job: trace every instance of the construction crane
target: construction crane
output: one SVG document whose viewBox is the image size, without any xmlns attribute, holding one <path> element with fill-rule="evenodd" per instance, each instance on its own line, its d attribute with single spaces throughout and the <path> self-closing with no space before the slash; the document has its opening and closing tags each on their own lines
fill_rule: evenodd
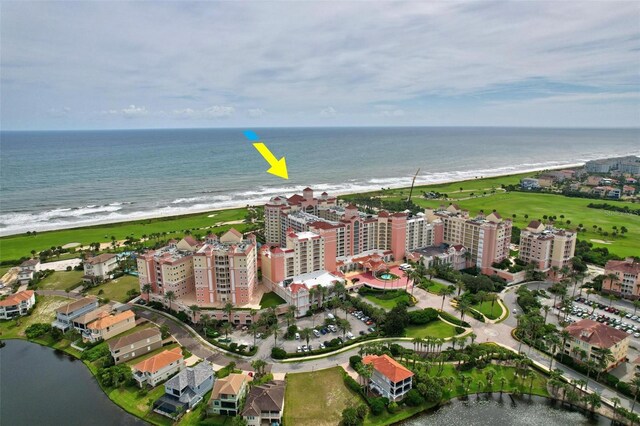
<svg viewBox="0 0 640 426">
<path fill-rule="evenodd" d="M 419 167 L 416 173 L 413 178 L 410 190 L 409 196 L 407 202 L 407 204 L 410 204 L 412 196 L 413 189 L 414 187 L 415 181 L 420 171 L 420 169 Z"/>
</svg>

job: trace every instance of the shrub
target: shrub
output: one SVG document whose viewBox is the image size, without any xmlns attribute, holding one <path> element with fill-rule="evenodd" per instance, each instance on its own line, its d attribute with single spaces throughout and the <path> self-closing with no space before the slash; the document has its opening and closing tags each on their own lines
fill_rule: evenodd
<svg viewBox="0 0 640 426">
<path fill-rule="evenodd" d="M 287 354 L 285 350 L 281 348 L 275 347 L 273 347 L 271 353 L 271 357 L 274 359 L 285 359 L 287 356 Z"/>
<path fill-rule="evenodd" d="M 424 403 L 426 401 L 425 400 L 416 389 L 411 389 L 406 395 L 404 401 L 407 405 L 412 406 L 418 406 Z"/>
<path fill-rule="evenodd" d="M 35 323 L 26 328 L 25 333 L 27 338 L 32 339 L 39 337 L 45 334 L 50 332 L 52 328 L 50 324 L 40 323 Z"/>
<path fill-rule="evenodd" d="M 390 413 L 393 414 L 398 412 L 399 411 L 399 407 L 397 403 L 395 402 L 390 402 L 387 408 Z"/>
<path fill-rule="evenodd" d="M 87 360 L 93 362 L 101 358 L 106 356 L 110 356 L 110 352 L 108 347 L 106 343 L 102 342 L 102 343 L 89 349 L 84 351 L 81 356 L 82 360 Z"/>
<path fill-rule="evenodd" d="M 370 405 L 371 411 L 373 415 L 379 415 L 383 413 L 385 409 L 385 402 L 384 398 L 374 398 L 370 400 Z"/>
<path fill-rule="evenodd" d="M 355 370 L 362 362 L 362 358 L 358 355 L 354 355 L 349 358 L 349 365 Z"/>
<path fill-rule="evenodd" d="M 345 373 L 344 380 L 345 384 L 348 388 L 357 393 L 361 393 L 361 387 L 358 382 L 349 375 Z"/>
<path fill-rule="evenodd" d="M 455 330 L 457 334 L 460 334 L 464 332 L 465 330 L 464 328 L 460 327 L 455 327 Z"/>
<path fill-rule="evenodd" d="M 438 319 L 438 311 L 432 308 L 427 308 L 421 310 L 411 311 L 408 313 L 409 317 L 409 323 L 416 325 L 423 325 L 429 323 Z"/>
</svg>

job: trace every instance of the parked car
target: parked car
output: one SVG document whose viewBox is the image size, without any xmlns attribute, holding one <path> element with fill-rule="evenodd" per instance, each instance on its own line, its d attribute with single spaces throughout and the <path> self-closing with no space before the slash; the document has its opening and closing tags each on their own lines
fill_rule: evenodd
<svg viewBox="0 0 640 426">
<path fill-rule="evenodd" d="M 301 337 L 299 333 L 297 331 L 295 334 L 295 340 L 300 340 Z"/>
<path fill-rule="evenodd" d="M 321 333 L 316 329 L 315 329 L 312 331 L 315 336 L 316 337 L 320 337 L 321 335 Z"/>
</svg>

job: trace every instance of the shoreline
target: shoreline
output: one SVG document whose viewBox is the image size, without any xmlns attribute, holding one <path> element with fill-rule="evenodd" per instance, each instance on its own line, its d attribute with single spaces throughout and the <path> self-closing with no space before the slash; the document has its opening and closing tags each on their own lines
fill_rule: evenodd
<svg viewBox="0 0 640 426">
<path fill-rule="evenodd" d="M 72 224 L 54 227 L 40 231 L 36 229 L 38 234 L 42 234 L 64 230 L 77 230 L 85 228 L 95 228 L 125 224 L 129 224 L 140 221 L 164 219 L 167 220 L 185 218 L 196 215 L 246 208 L 247 206 L 258 207 L 264 206 L 270 197 L 262 201 L 255 203 L 239 202 L 235 205 L 216 208 L 204 208 L 191 210 L 187 212 L 179 214 L 169 214 L 165 215 L 154 213 L 145 214 L 128 220 L 98 220 L 94 223 L 80 224 Z M 560 166 L 541 168 L 534 168 L 495 174 L 483 175 L 473 178 L 458 180 L 454 179 L 450 179 L 434 182 L 416 183 L 415 188 L 427 186 L 442 185 L 475 181 L 481 179 L 507 177 L 549 170 L 561 170 L 567 168 L 584 166 L 584 162 L 578 163 L 571 163 Z M 362 194 L 379 191 L 380 189 L 375 190 L 357 191 L 335 191 L 330 195 L 340 196 Z M 17 236 L 22 236 L 27 232 L 9 233 L 4 233 L 0 228 L 0 240 Z M 398 184 L 385 187 L 391 189 L 409 189 L 410 187 L 403 184 Z"/>
</svg>

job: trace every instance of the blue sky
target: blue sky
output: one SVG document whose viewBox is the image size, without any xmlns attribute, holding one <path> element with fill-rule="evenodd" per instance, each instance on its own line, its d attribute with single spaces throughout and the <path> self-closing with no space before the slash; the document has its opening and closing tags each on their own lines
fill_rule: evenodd
<svg viewBox="0 0 640 426">
<path fill-rule="evenodd" d="M 100 129 L 133 128 L 389 125 L 460 126 L 637 127 L 640 122 L 640 2 L 542 2 L 174 2 L 51 2 L 1 1 L 0 57 L 2 70 L 0 92 L 2 129 Z"/>
</svg>

